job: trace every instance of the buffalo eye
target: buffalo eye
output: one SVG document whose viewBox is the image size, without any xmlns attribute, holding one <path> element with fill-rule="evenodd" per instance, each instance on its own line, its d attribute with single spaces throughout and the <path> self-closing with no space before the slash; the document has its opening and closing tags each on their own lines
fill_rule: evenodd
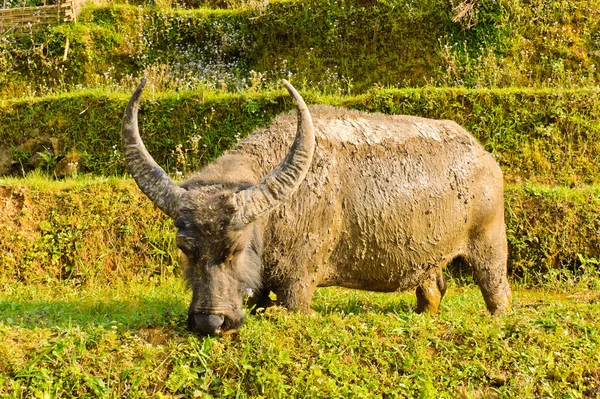
<svg viewBox="0 0 600 399">
<path fill-rule="evenodd" d="M 197 234 L 197 229 L 194 224 L 188 221 L 185 217 L 180 217 L 176 219 L 174 224 L 178 231 L 176 238 L 176 244 L 180 250 L 181 250 L 189 257 L 193 257 L 194 249 L 195 237 Z"/>
<path fill-rule="evenodd" d="M 243 247 L 238 245 L 233 245 L 231 246 L 226 246 L 221 250 L 220 255 L 217 260 L 217 264 L 222 264 L 232 260 L 235 256 L 239 255 L 243 250 Z"/>
<path fill-rule="evenodd" d="M 182 234 L 178 234 L 176 237 L 176 243 L 177 247 L 189 257 L 192 257 L 193 253 L 193 241 L 192 237 L 186 236 Z"/>
<path fill-rule="evenodd" d="M 219 256 L 216 257 L 216 264 L 221 264 L 225 263 L 229 261 L 233 258 L 233 254 L 229 249 L 225 249 L 225 250 L 221 252 Z"/>
<path fill-rule="evenodd" d="M 180 230 L 184 230 L 190 227 L 190 223 L 186 221 L 186 219 L 182 217 L 180 217 L 175 220 L 174 225 Z"/>
<path fill-rule="evenodd" d="M 238 256 L 244 251 L 246 247 L 242 245 L 235 245 L 229 249 L 229 253 L 228 258 L 230 259 Z"/>
</svg>

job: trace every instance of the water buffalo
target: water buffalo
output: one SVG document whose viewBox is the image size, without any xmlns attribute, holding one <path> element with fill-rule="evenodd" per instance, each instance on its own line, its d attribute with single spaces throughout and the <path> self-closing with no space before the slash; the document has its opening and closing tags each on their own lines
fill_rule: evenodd
<svg viewBox="0 0 600 399">
<path fill-rule="evenodd" d="M 490 313 L 500 314 L 508 310 L 511 292 L 507 279 L 507 245 L 504 220 L 502 172 L 494 159 L 465 129 L 453 122 L 433 120 L 410 116 L 388 116 L 325 106 L 307 107 L 299 94 L 288 82 L 284 83 L 297 107 L 297 117 L 292 113 L 281 115 L 268 127 L 257 131 L 180 185 L 174 183 L 148 153 L 139 135 L 137 113 L 145 79 L 133 94 L 123 116 L 122 141 L 127 166 L 141 190 L 165 213 L 172 218 L 178 230 L 176 241 L 184 256 L 184 271 L 194 293 L 188 312 L 188 327 L 196 333 L 216 335 L 239 328 L 243 320 L 243 301 L 248 288 L 255 292 L 253 300 L 259 306 L 268 306 L 270 291 L 276 294 L 278 303 L 290 309 L 308 311 L 315 287 L 336 286 L 384 292 L 417 288 L 417 311 L 436 312 L 446 289 L 442 268 L 459 258 L 471 266 Z"/>
</svg>

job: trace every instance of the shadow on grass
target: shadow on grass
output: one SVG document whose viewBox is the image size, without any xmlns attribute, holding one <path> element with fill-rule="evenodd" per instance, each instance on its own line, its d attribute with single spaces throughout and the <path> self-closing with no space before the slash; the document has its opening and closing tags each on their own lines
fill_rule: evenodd
<svg viewBox="0 0 600 399">
<path fill-rule="evenodd" d="M 73 301 L 24 301 L 4 300 L 0 301 L 0 322 L 8 325 L 12 325 L 30 329 L 36 328 L 67 327 L 75 325 L 116 326 L 120 328 L 135 329 L 154 327 L 169 327 L 178 330 L 185 331 L 187 312 L 185 304 L 174 299 L 172 300 L 143 298 L 135 301 L 115 300 L 101 301 L 97 300 Z"/>
<path fill-rule="evenodd" d="M 416 305 L 415 299 L 409 294 L 405 293 L 377 293 L 338 288 L 334 288 L 317 295 L 311 307 L 315 311 L 324 315 L 331 314 L 361 314 L 365 313 L 398 314 L 413 313 Z"/>
<path fill-rule="evenodd" d="M 359 303 L 347 304 L 325 304 L 313 305 L 312 309 L 319 313 L 324 315 L 335 314 L 363 314 L 368 313 L 391 314 L 398 314 L 415 313 L 415 307 L 413 303 L 406 301 L 408 302 L 400 302 L 384 304 L 377 304 L 367 303 L 363 304 Z"/>
<path fill-rule="evenodd" d="M 31 329 L 38 328 L 66 328 L 72 326 L 102 326 L 109 327 L 116 326 L 120 329 L 137 330 L 147 328 L 170 328 L 182 334 L 187 334 L 187 303 L 181 298 L 163 295 L 159 298 L 153 297 L 146 297 L 142 295 L 128 298 L 102 300 L 97 298 L 45 300 L 30 300 L 8 299 L 0 300 L 0 323 L 7 325 Z M 394 314 L 398 315 L 413 314 L 415 306 L 414 294 L 406 293 L 376 293 L 338 288 L 327 288 L 319 290 L 311 305 L 313 310 L 323 315 L 340 314 L 344 315 L 357 314 Z"/>
</svg>

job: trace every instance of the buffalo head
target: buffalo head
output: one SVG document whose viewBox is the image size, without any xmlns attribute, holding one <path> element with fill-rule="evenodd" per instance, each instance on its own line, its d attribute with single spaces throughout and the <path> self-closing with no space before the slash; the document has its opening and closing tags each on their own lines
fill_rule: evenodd
<svg viewBox="0 0 600 399">
<path fill-rule="evenodd" d="M 261 286 L 261 264 L 263 216 L 291 195 L 305 178 L 312 161 L 315 143 L 313 123 L 308 108 L 298 93 L 288 81 L 283 82 L 298 107 L 298 126 L 295 141 L 281 164 L 265 176 L 250 178 L 252 173 L 242 159 L 224 162 L 220 165 L 241 165 L 239 171 L 200 173 L 181 185 L 176 184 L 153 159 L 146 149 L 139 135 L 137 114 L 141 95 L 145 84 L 145 78 L 131 97 L 123 117 L 122 142 L 127 167 L 141 190 L 156 206 L 173 219 L 178 230 L 176 242 L 183 254 L 185 275 L 193 291 L 192 299 L 188 313 L 188 327 L 196 333 L 217 335 L 238 328 L 243 320 L 242 300 L 248 289 L 258 290 Z"/>
</svg>

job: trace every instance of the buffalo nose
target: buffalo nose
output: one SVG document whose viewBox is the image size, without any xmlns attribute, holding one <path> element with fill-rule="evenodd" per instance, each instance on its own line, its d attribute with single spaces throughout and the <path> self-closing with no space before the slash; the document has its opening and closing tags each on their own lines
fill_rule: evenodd
<svg viewBox="0 0 600 399">
<path fill-rule="evenodd" d="M 221 333 L 221 327 L 224 322 L 224 316 L 220 315 L 191 314 L 188 317 L 189 329 L 202 335 L 216 335 Z"/>
</svg>

